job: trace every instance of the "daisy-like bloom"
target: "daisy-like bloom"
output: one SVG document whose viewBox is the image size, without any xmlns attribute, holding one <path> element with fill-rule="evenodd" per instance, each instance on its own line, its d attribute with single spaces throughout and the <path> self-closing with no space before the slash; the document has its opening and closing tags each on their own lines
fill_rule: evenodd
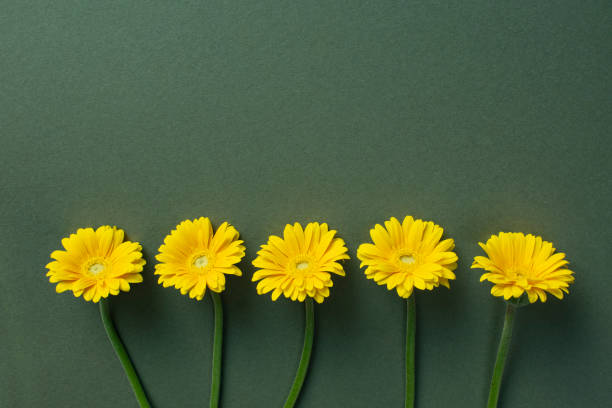
<svg viewBox="0 0 612 408">
<path fill-rule="evenodd" d="M 345 273 L 339 261 L 349 258 L 345 244 L 341 238 L 335 237 L 337 231 L 328 229 L 328 224 L 314 222 L 308 224 L 304 230 L 299 223 L 285 226 L 283 238 L 274 235 L 270 236 L 267 244 L 262 245 L 257 257 L 252 263 L 256 267 L 260 269 L 253 274 L 252 281 L 260 281 L 257 285 L 257 294 L 264 294 L 272 291 L 271 299 L 275 301 L 281 294 L 292 300 L 304 301 L 307 296 L 313 298 L 317 303 L 321 303 L 330 293 L 329 288 L 333 286 L 331 273 L 345 277 Z"/>
<path fill-rule="evenodd" d="M 362 261 L 360 267 L 367 266 L 365 273 L 368 279 L 372 279 L 380 285 L 386 285 L 388 290 L 396 289 L 399 296 L 406 298 L 410 298 L 414 287 L 423 290 L 431 290 L 441 285 L 449 288 L 449 280 L 455 279 L 454 271 L 457 266 L 458 257 L 453 251 L 455 242 L 451 239 L 441 240 L 443 233 L 443 228 L 430 221 L 424 221 L 407 215 L 401 223 L 394 217 L 384 222 L 385 226 L 378 224 L 369 232 L 374 244 L 366 243 L 360 245 L 356 256 Z"/>
<path fill-rule="evenodd" d="M 129 291 L 131 283 L 141 283 L 143 278 L 141 274 L 145 261 L 142 256 L 142 246 L 136 242 L 124 241 L 124 231 L 113 226 L 101 226 L 95 230 L 91 228 L 82 228 L 61 241 L 65 250 L 57 250 L 51 253 L 52 262 L 46 265 L 50 282 L 57 283 L 56 288 L 57 293 L 71 290 L 76 297 L 82 296 L 87 301 L 98 303 L 102 322 L 111 343 L 125 371 L 141 408 L 151 408 L 148 399 L 128 354 L 115 328 L 110 312 L 109 302 L 105 299 L 110 295 L 116 295 L 121 291 Z"/>
<path fill-rule="evenodd" d="M 113 226 L 101 226 L 95 230 L 91 228 L 82 228 L 61 241 L 65 250 L 56 250 L 49 255 L 55 260 L 45 265 L 48 270 L 47 275 L 51 283 L 57 283 L 56 290 L 59 294 L 70 289 L 76 297 L 82 296 L 87 301 L 97 302 L 102 298 L 117 294 L 121 291 L 129 291 L 131 283 L 138 283 L 143 281 L 141 273 L 145 264 L 141 251 L 141 245 L 136 242 L 124 241 L 124 231 Z"/>
<path fill-rule="evenodd" d="M 495 284 L 491 290 L 492 295 L 502 297 L 506 300 L 513 298 L 520 298 L 525 292 L 531 304 L 539 300 L 545 302 L 547 298 L 546 292 L 562 300 L 564 293 L 569 293 L 568 287 L 574 281 L 573 272 L 565 267 L 569 263 L 565 258 L 565 253 L 556 253 L 552 243 L 545 241 L 540 237 L 530 234 L 501 232 L 497 235 L 491 236 L 485 244 L 479 243 L 482 249 L 487 253 L 488 257 L 476 256 L 471 268 L 479 268 L 488 271 L 481 276 L 480 281 L 487 280 Z"/>
<path fill-rule="evenodd" d="M 160 246 L 159 253 L 155 258 L 160 262 L 155 267 L 155 275 L 159 275 L 158 282 L 165 287 L 173 286 L 184 295 L 189 294 L 190 298 L 202 299 L 207 288 L 218 293 L 225 290 L 226 274 L 241 276 L 241 271 L 235 264 L 239 263 L 245 253 L 245 248 L 237 230 L 227 222 L 222 223 L 215 233 L 209 219 L 205 217 L 201 217 L 192 221 L 186 220 L 180 223 L 164 240 L 164 244 Z"/>
<path fill-rule="evenodd" d="M 480 281 L 488 280 L 494 284 L 491 290 L 492 296 L 503 297 L 507 301 L 503 327 L 491 382 L 487 407 L 493 408 L 497 406 L 502 377 L 512 335 L 515 313 L 517 308 L 526 304 L 525 293 L 530 304 L 540 299 L 544 303 L 547 298 L 546 291 L 561 300 L 564 293 L 568 293 L 569 284 L 574 281 L 573 272 L 565 267 L 568 263 L 564 253 L 556 253 L 553 244 L 531 234 L 501 232 L 497 235 L 492 235 L 485 244 L 479 243 L 482 249 L 487 253 L 488 257 L 478 256 L 474 258 L 473 268 L 483 269 L 487 272 L 482 275 Z"/>
<path fill-rule="evenodd" d="M 173 286 L 184 295 L 189 294 L 190 298 L 202 300 L 207 288 L 212 291 L 211 295 L 215 316 L 212 361 L 212 377 L 210 399 L 210 407 L 218 407 L 220 394 L 221 374 L 222 339 L 223 315 L 221 298 L 219 293 L 225 290 L 226 275 L 243 275 L 236 264 L 240 262 L 245 253 L 245 248 L 237 230 L 227 222 L 222 223 L 215 232 L 209 218 L 201 217 L 197 219 L 182 221 L 170 234 L 166 236 L 156 258 L 160 262 L 156 266 L 155 274 L 159 276 L 158 282 L 165 287 Z"/>
<path fill-rule="evenodd" d="M 302 352 L 297 373 L 283 408 L 294 408 L 307 373 L 312 349 L 315 323 L 313 298 L 319 304 L 330 294 L 329 288 L 334 285 L 331 279 L 332 273 L 345 277 L 345 273 L 339 261 L 349 258 L 344 241 L 336 236 L 336 230 L 329 230 L 326 223 L 307 223 L 305 230 L 299 223 L 286 225 L 282 238 L 274 235 L 270 236 L 267 244 L 261 246 L 256 259 L 251 263 L 259 269 L 253 274 L 252 281 L 259 281 L 257 285 L 257 293 L 261 295 L 272 292 L 272 300 L 276 301 L 281 294 L 294 301 L 304 302 L 305 310 L 305 334 Z"/>
</svg>

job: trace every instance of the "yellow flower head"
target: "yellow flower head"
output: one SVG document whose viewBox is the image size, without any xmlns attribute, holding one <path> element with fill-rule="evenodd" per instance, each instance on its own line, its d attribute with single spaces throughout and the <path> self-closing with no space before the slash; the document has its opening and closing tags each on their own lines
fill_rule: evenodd
<svg viewBox="0 0 612 408">
<path fill-rule="evenodd" d="M 102 226 L 97 229 L 90 228 L 78 229 L 76 233 L 62 239 L 62 245 L 65 250 L 56 250 L 49 255 L 55 260 L 45 265 L 48 270 L 47 275 L 51 283 L 57 283 L 56 290 L 59 294 L 70 289 L 76 297 L 83 295 L 84 300 L 96 302 L 111 295 L 116 295 L 121 291 L 129 291 L 131 283 L 143 282 L 141 272 L 145 263 L 141 252 L 142 248 L 140 244 L 136 242 L 124 241 L 124 231 L 113 226 Z"/>
<path fill-rule="evenodd" d="M 544 303 L 547 298 L 546 291 L 559 299 L 563 299 L 563 292 L 569 293 L 568 289 L 569 284 L 574 281 L 573 272 L 565 267 L 568 263 L 564 253 L 553 254 L 555 250 L 552 243 L 530 234 L 500 232 L 498 236 L 493 234 L 485 244 L 479 243 L 480 247 L 487 253 L 488 257 L 476 256 L 471 268 L 479 268 L 488 271 L 481 276 L 480 281 L 488 280 L 494 284 L 490 292 L 495 296 L 503 296 L 507 301 L 511 298 L 519 298 L 526 292 L 530 303 L 534 303 L 538 298 Z"/>
<path fill-rule="evenodd" d="M 344 277 L 345 273 L 338 261 L 349 258 L 345 244 L 341 238 L 335 237 L 336 230 L 328 230 L 327 223 L 308 223 L 305 229 L 298 223 L 286 226 L 284 230 L 284 237 L 270 236 L 267 245 L 262 245 L 257 258 L 252 262 L 254 266 L 260 269 L 253 274 L 252 281 L 260 281 L 257 285 L 257 294 L 263 294 L 273 291 L 271 296 L 274 301 L 282 294 L 287 298 L 294 300 L 304 301 L 307 296 L 314 298 L 316 302 L 321 303 L 329 294 L 329 288 L 333 286 L 331 278 L 331 272 Z"/>
<path fill-rule="evenodd" d="M 440 285 L 449 288 L 449 280 L 455 279 L 455 274 L 451 271 L 456 270 L 458 257 L 452 250 L 455 242 L 451 239 L 440 241 L 444 230 L 439 226 L 430 221 L 416 220 L 410 216 L 406 216 L 401 224 L 395 217 L 385 222 L 385 227 L 379 224 L 369 231 L 374 244 L 366 243 L 360 245 L 356 256 L 362 261 L 360 267 L 367 266 L 365 272 L 367 279 L 372 279 L 380 285 L 387 285 L 388 290 L 396 289 L 399 296 L 406 298 L 410 297 L 414 288 L 431 290 Z"/>
<path fill-rule="evenodd" d="M 155 258 L 160 262 L 155 267 L 155 274 L 160 276 L 158 282 L 165 287 L 173 286 L 184 295 L 188 293 L 190 298 L 202 299 L 207 287 L 214 292 L 222 292 L 225 288 L 225 274 L 241 276 L 241 270 L 234 265 L 239 263 L 245 253 L 245 248 L 237 230 L 225 221 L 214 233 L 210 220 L 204 217 L 194 220 L 186 220 L 180 223 L 164 240 L 164 244 L 160 246 L 159 253 Z"/>
</svg>

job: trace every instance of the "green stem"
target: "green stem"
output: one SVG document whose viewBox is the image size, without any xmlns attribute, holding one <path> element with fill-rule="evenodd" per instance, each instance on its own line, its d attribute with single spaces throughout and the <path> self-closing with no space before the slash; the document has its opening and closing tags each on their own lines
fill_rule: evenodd
<svg viewBox="0 0 612 408">
<path fill-rule="evenodd" d="M 213 345 L 212 368 L 212 377 L 210 401 L 210 408 L 217 408 L 219 405 L 221 380 L 222 360 L 222 349 L 223 327 L 223 308 L 220 294 L 210 291 L 214 307 L 214 336 Z"/>
<path fill-rule="evenodd" d="M 312 351 L 314 328 L 314 307 L 312 298 L 308 297 L 305 300 L 305 331 L 303 348 L 297 372 L 288 397 L 284 405 L 284 408 L 293 408 L 298 398 L 306 376 Z"/>
<path fill-rule="evenodd" d="M 109 339 L 124 369 L 136 397 L 141 408 L 150 408 L 150 404 L 137 374 L 128 354 L 115 328 L 110 312 L 109 304 L 107 299 L 100 299 L 99 308 L 102 321 Z"/>
<path fill-rule="evenodd" d="M 515 307 L 508 303 L 506 310 L 504 324 L 501 337 L 493 373 L 487 407 L 490 408 L 496 408 L 498 400 L 501 382 L 505 364 L 511 339 L 514 321 Z"/>
<path fill-rule="evenodd" d="M 416 321 L 416 312 L 415 295 L 414 293 L 406 300 L 406 343 L 405 358 L 406 362 L 405 405 L 406 408 L 414 408 L 415 392 L 415 343 Z"/>
</svg>

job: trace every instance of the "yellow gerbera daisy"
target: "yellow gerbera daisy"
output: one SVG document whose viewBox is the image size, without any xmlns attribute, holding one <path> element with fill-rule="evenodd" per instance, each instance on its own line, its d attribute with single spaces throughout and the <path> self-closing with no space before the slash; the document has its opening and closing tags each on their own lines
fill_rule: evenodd
<svg viewBox="0 0 612 408">
<path fill-rule="evenodd" d="M 62 245 L 65 250 L 56 250 L 49 255 L 55 260 L 45 265 L 48 270 L 47 275 L 51 283 L 57 283 L 56 290 L 59 294 L 70 289 L 76 297 L 83 295 L 84 300 L 96 302 L 111 295 L 116 295 L 121 291 L 129 291 L 131 283 L 143 282 L 141 272 L 145 263 L 141 252 L 142 248 L 140 244 L 136 242 L 124 241 L 124 231 L 113 226 L 101 226 L 95 230 L 91 228 L 81 228 L 67 238 L 62 239 Z"/>
<path fill-rule="evenodd" d="M 263 294 L 273 291 L 271 296 L 274 301 L 282 294 L 287 298 L 294 300 L 304 301 L 306 296 L 314 298 L 316 302 L 321 303 L 329 294 L 329 288 L 333 286 L 330 273 L 345 276 L 343 268 L 338 261 L 349 258 L 345 244 L 341 238 L 335 237 L 336 230 L 328 230 L 327 223 L 308 223 L 305 229 L 298 223 L 285 226 L 283 239 L 275 235 L 270 236 L 267 245 L 262 245 L 257 257 L 252 263 L 256 267 L 261 269 L 254 273 L 252 281 L 260 281 L 257 285 L 257 294 Z"/>
<path fill-rule="evenodd" d="M 449 280 L 455 279 L 455 275 L 452 271 L 456 269 L 458 257 L 452 250 L 455 242 L 451 239 L 440 241 L 444 229 L 430 221 L 426 222 L 407 215 L 401 223 L 394 217 L 385 222 L 385 227 L 379 224 L 369 231 L 374 244 L 366 243 L 360 245 L 356 256 L 362 261 L 360 267 L 367 266 L 365 273 L 368 279 L 372 279 L 380 285 L 387 285 L 388 290 L 396 289 L 399 296 L 406 298 L 410 297 L 414 288 L 431 290 L 440 285 L 449 288 Z"/>
<path fill-rule="evenodd" d="M 487 253 L 488 257 L 476 256 L 471 268 L 479 268 L 489 271 L 481 276 L 480 281 L 488 280 L 494 284 L 490 292 L 495 296 L 502 296 L 507 300 L 511 298 L 519 298 L 526 292 L 530 303 L 534 303 L 538 298 L 544 303 L 547 298 L 546 291 L 559 299 L 563 299 L 563 293 L 569 293 L 568 288 L 570 283 L 574 282 L 573 272 L 565 267 L 569 262 L 565 258 L 565 253 L 556 253 L 553 244 L 531 234 L 500 232 L 498 236 L 493 234 L 485 244 L 479 243 L 482 249 Z"/>
<path fill-rule="evenodd" d="M 225 274 L 241 276 L 241 271 L 235 264 L 239 263 L 245 253 L 245 248 L 237 230 L 227 222 L 222 223 L 214 233 L 210 220 L 204 216 L 192 221 L 186 220 L 180 223 L 164 240 L 164 244 L 160 246 L 159 253 L 155 258 L 160 262 L 155 267 L 155 274 L 160 276 L 158 282 L 165 287 L 173 286 L 184 295 L 188 293 L 190 298 L 202 299 L 207 287 L 211 290 L 218 293 L 225 290 Z"/>
</svg>

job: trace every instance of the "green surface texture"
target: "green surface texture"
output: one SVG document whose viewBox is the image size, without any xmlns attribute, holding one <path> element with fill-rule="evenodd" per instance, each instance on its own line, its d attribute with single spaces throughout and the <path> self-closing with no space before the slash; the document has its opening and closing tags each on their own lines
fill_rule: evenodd
<svg viewBox="0 0 612 408">
<path fill-rule="evenodd" d="M 329 299 L 315 309 L 317 327 L 309 372 L 298 407 L 401 407 L 404 400 L 405 300 L 366 279 L 355 256 L 358 244 L 369 240 L 369 227 L 392 216 L 412 215 L 437 222 L 456 240 L 459 266 L 450 288 L 417 294 L 416 407 L 485 407 L 505 303 L 489 295 L 490 284 L 478 283 L 480 272 L 468 269 L 474 256 L 482 253 L 476 244 L 501 230 L 537 233 L 567 254 L 577 278 L 568 298 L 522 308 L 517 318 L 500 396 L 500 407 L 607 407 L 612 401 L 611 203 L 612 53 L 612 3 L 608 1 L 272 1 L 59 1 L 0 0 L 0 262 L 0 407 L 138 407 L 132 391 L 104 331 L 96 306 L 66 293 L 57 295 L 43 268 L 63 237 L 83 226 L 116 225 L 145 247 L 145 282 L 110 300 L 114 320 L 154 407 L 203 407 L 209 403 L 213 322 L 211 297 L 199 302 L 159 286 L 153 276 L 154 256 L 165 235 L 182 219 L 209 216 L 215 226 L 226 220 L 236 225 L 247 245 L 242 278 L 229 277 L 223 299 L 225 316 L 221 407 L 281 407 L 295 374 L 303 339 L 303 304 L 256 295 L 251 263 L 260 245 L 290 222 L 327 221 L 346 241 L 352 259 L 346 262 L 347 278 L 337 278 Z"/>
</svg>

